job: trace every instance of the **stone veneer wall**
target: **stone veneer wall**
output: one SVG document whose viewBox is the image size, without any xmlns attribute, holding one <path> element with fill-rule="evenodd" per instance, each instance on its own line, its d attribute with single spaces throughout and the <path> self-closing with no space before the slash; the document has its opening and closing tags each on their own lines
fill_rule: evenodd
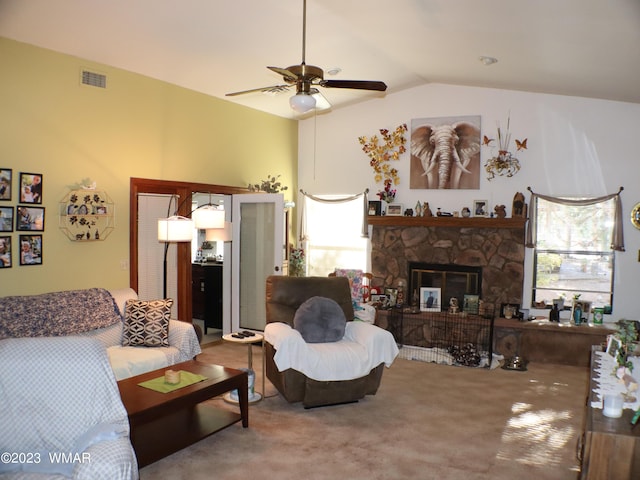
<svg viewBox="0 0 640 480">
<path fill-rule="evenodd" d="M 524 228 L 497 228 L 394 226 L 386 226 L 374 225 L 372 239 L 372 287 L 397 286 L 400 279 L 404 280 L 408 288 L 408 261 L 441 264 L 451 264 L 482 267 L 482 286 L 481 299 L 485 302 L 494 304 L 497 314 L 502 303 L 514 303 L 521 304 L 523 293 L 524 261 L 525 251 L 524 243 L 525 237 Z M 449 299 L 442 299 L 444 305 Z"/>
</svg>

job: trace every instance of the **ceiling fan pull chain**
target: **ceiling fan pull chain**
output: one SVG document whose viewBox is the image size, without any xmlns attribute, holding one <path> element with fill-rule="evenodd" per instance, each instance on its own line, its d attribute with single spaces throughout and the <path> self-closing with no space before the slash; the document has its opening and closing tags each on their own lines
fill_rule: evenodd
<svg viewBox="0 0 640 480">
<path fill-rule="evenodd" d="M 306 58 L 306 0 L 303 0 L 303 20 L 302 41 L 302 62 L 301 62 L 304 66 Z"/>
</svg>

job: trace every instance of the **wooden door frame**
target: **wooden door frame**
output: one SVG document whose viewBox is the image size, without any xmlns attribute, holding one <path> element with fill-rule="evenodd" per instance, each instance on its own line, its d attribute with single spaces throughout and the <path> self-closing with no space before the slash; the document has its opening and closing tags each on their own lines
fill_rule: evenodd
<svg viewBox="0 0 640 480">
<path fill-rule="evenodd" d="M 150 179 L 130 177 L 130 215 L 129 219 L 130 239 L 129 251 L 130 267 L 130 287 L 137 292 L 139 283 L 138 272 L 138 195 L 142 193 L 178 195 L 181 200 L 177 203 L 180 207 L 177 213 L 188 218 L 191 212 L 191 203 L 183 201 L 196 193 L 204 193 L 228 195 L 250 193 L 247 188 L 201 183 Z M 192 323 L 192 291 L 191 286 L 192 278 L 190 242 L 177 243 L 177 284 L 178 306 L 178 319 Z"/>
</svg>

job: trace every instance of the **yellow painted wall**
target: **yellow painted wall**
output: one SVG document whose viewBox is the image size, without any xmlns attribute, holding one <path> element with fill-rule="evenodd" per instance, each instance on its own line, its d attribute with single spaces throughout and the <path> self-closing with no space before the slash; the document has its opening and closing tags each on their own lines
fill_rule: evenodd
<svg viewBox="0 0 640 480">
<path fill-rule="evenodd" d="M 129 285 L 129 271 L 121 269 L 121 262 L 129 259 L 129 177 L 200 182 L 244 187 L 249 183 L 258 183 L 269 174 L 280 174 L 284 184 L 290 186 L 284 198 L 290 199 L 297 190 L 297 122 L 270 115 L 143 76 L 6 39 L 0 37 L 0 167 L 13 169 L 13 197 L 10 202 L 0 201 L 2 207 L 18 205 L 17 191 L 19 171 L 43 174 L 43 205 L 46 209 L 42 265 L 19 266 L 18 238 L 21 232 L 1 233 L 12 237 L 13 268 L 0 269 L 0 295 L 19 295 L 88 287 L 116 288 Z M 116 228 L 104 242 L 71 242 L 58 228 L 58 204 L 70 187 L 88 177 L 109 193 L 116 205 Z M 80 85 L 81 68 L 107 74 L 107 89 Z"/>
</svg>

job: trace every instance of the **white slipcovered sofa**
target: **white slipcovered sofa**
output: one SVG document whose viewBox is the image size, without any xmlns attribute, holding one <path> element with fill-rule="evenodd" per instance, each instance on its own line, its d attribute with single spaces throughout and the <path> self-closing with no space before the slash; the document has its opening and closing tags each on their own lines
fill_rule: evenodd
<svg viewBox="0 0 640 480">
<path fill-rule="evenodd" d="M 168 346 L 123 346 L 123 333 L 125 317 L 125 305 L 128 299 L 138 300 L 138 294 L 131 288 L 109 290 L 101 289 L 88 289 L 58 292 L 36 295 L 4 297 L 0 298 L 0 339 L 22 337 L 52 337 L 74 335 L 93 337 L 106 347 L 109 360 L 117 380 L 119 380 L 194 358 L 201 350 L 196 333 L 191 323 L 174 320 L 168 320 Z"/>
<path fill-rule="evenodd" d="M 156 347 L 122 346 L 121 341 L 123 326 L 122 324 L 88 332 L 87 335 L 92 336 L 102 341 L 106 346 L 109 359 L 117 380 L 119 380 L 192 359 L 202 351 L 195 331 L 191 323 L 174 320 L 169 320 L 169 347 Z M 128 299 L 138 300 L 138 294 L 131 288 L 109 290 L 113 297 L 123 318 L 125 311 L 125 304 Z"/>
</svg>

